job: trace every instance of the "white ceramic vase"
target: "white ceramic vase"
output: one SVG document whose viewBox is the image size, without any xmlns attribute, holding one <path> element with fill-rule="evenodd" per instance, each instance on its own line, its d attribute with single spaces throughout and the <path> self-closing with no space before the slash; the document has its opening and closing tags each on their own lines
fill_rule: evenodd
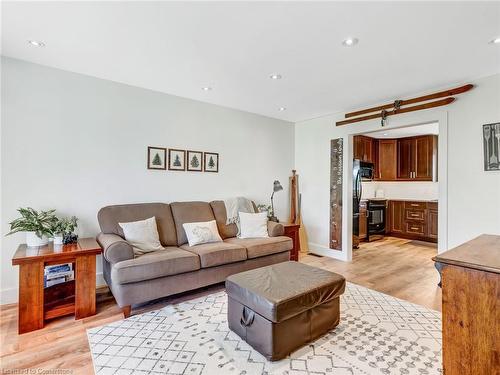
<svg viewBox="0 0 500 375">
<path fill-rule="evenodd" d="M 54 245 L 62 245 L 63 243 L 63 235 L 61 235 L 57 234 L 59 235 L 54 235 L 53 239 L 54 241 Z"/>
<path fill-rule="evenodd" d="M 44 235 L 42 238 L 38 237 L 35 232 L 26 232 L 26 243 L 28 247 L 34 247 L 43 246 L 48 244 L 48 237 Z"/>
</svg>

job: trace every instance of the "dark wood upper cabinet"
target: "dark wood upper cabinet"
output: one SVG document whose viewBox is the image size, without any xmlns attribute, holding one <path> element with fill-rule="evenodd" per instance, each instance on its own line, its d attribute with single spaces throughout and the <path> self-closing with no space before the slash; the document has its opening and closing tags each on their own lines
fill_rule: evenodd
<svg viewBox="0 0 500 375">
<path fill-rule="evenodd" d="M 432 181 L 437 174 L 437 136 L 429 136 L 415 137 L 415 146 L 414 179 L 426 181 Z"/>
<path fill-rule="evenodd" d="M 374 139 L 369 137 L 363 136 L 354 136 L 354 159 L 358 159 L 362 161 L 369 162 L 373 162 L 373 143 Z"/>
<path fill-rule="evenodd" d="M 382 181 L 437 181 L 437 136 L 433 135 L 429 135 L 391 139 L 375 139 L 368 136 L 354 136 L 354 159 L 359 159 L 362 161 L 374 163 L 374 179 Z"/>
<path fill-rule="evenodd" d="M 378 179 L 387 181 L 388 180 L 396 180 L 397 150 L 397 144 L 396 140 L 390 139 L 379 139 L 378 142 L 377 173 L 376 175 Z"/>
<path fill-rule="evenodd" d="M 397 147 L 398 151 L 397 160 L 397 179 L 402 180 L 432 181 L 437 179 L 437 136 L 433 135 L 420 136 L 407 138 L 401 138 L 397 140 Z"/>
<path fill-rule="evenodd" d="M 415 152 L 414 147 L 414 143 L 415 143 L 413 138 L 402 138 L 397 140 L 397 179 L 411 179 L 413 171 L 414 159 L 414 154 Z"/>
</svg>

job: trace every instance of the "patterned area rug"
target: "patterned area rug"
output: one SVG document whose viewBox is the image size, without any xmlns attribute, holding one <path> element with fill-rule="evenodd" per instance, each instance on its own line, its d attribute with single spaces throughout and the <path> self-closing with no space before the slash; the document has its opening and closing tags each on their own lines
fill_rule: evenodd
<svg viewBox="0 0 500 375">
<path fill-rule="evenodd" d="M 269 362 L 236 335 L 228 329 L 226 311 L 227 297 L 224 291 L 132 317 L 87 331 L 96 374 L 183 374 L 187 375 L 258 374 L 324 374 L 328 375 L 361 374 L 441 374 L 441 318 L 440 313 L 348 282 L 345 293 L 341 298 L 341 320 L 337 328 L 316 341 L 293 353 L 286 359 L 276 362 Z"/>
</svg>

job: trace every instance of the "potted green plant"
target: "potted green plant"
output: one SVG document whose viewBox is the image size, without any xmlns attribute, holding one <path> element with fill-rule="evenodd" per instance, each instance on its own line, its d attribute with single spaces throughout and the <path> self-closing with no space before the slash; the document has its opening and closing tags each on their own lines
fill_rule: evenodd
<svg viewBox="0 0 500 375">
<path fill-rule="evenodd" d="M 69 218 L 64 218 L 59 221 L 61 221 L 62 231 L 62 237 L 63 235 L 62 242 L 65 244 L 76 242 L 76 241 L 78 237 L 75 233 L 75 229 L 77 228 L 77 221 L 78 221 L 77 217 L 73 216 Z"/>
<path fill-rule="evenodd" d="M 53 236 L 54 244 L 55 245 L 61 245 L 63 244 L 63 240 L 65 228 L 65 224 L 64 219 L 60 219 L 58 218 L 54 223 L 52 226 L 51 231 Z"/>
<path fill-rule="evenodd" d="M 16 219 L 10 223 L 10 231 L 7 235 L 19 232 L 26 232 L 26 242 L 28 247 L 33 247 L 46 245 L 48 242 L 48 237 L 52 235 L 52 227 L 57 220 L 57 218 L 54 214 L 55 210 L 41 211 L 39 212 L 30 207 L 26 208 L 19 208 L 18 211 L 22 217 Z"/>
</svg>

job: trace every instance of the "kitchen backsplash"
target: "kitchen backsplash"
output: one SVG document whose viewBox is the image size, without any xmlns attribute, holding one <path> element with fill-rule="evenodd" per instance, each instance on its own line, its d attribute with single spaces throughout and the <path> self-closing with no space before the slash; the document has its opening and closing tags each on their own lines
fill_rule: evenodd
<svg viewBox="0 0 500 375">
<path fill-rule="evenodd" d="M 392 199 L 411 199 L 420 200 L 418 199 L 427 200 L 438 199 L 438 182 L 384 182 L 368 181 L 362 183 L 363 190 L 362 195 L 362 199 L 372 198 L 378 196 L 377 191 L 382 191 L 385 198 Z"/>
</svg>

